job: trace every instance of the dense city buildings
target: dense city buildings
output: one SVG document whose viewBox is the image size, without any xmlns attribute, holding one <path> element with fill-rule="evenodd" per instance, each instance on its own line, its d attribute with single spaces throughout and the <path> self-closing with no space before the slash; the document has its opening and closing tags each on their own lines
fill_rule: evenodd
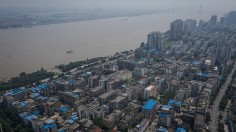
<svg viewBox="0 0 236 132">
<path fill-rule="evenodd" d="M 75 69 L 34 84 L 5 91 L 0 95 L 0 102 L 1 110 L 14 114 L 21 121 L 21 125 L 30 128 L 36 132 L 59 132 L 92 131 L 153 132 L 190 132 L 194 131 L 199 132 L 219 129 L 221 128 L 213 123 L 222 123 L 222 119 L 218 121 L 218 113 L 222 113 L 223 119 L 226 119 L 224 123 L 227 130 L 235 130 L 236 113 L 235 109 L 236 105 L 235 88 L 236 86 L 235 79 L 228 83 L 231 78 L 235 78 L 236 74 L 232 76 L 232 72 L 235 68 L 236 39 L 235 26 L 222 23 L 217 20 L 217 16 L 212 16 L 208 22 L 201 21 L 197 24 L 196 20 L 188 19 L 185 21 L 179 19 L 172 22 L 170 26 L 170 31 L 166 33 L 154 32 L 150 32 L 147 36 L 147 42 L 140 45 L 137 49 L 123 53 L 117 53 L 115 58 L 110 58 L 99 63 L 86 67 L 79 67 Z M 230 94 L 231 103 L 225 103 L 228 105 L 227 110 L 218 110 L 217 99 L 214 98 L 220 90 L 219 96 L 223 96 L 220 87 L 228 88 L 227 94 Z M 233 22 L 234 12 L 225 18 Z M 209 113 L 214 120 L 209 123 Z"/>
</svg>

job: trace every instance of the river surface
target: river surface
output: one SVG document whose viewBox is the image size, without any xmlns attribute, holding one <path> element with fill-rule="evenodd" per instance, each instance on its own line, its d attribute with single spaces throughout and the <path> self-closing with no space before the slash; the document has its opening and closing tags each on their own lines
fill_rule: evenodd
<svg viewBox="0 0 236 132">
<path fill-rule="evenodd" d="M 200 15 L 196 12 L 186 12 L 166 13 L 159 13 L 139 16 L 129 17 L 123 17 L 95 20 L 76 22 L 57 24 L 38 26 L 31 28 L 23 28 L 0 30 L 0 81 L 2 77 L 11 77 L 18 76 L 22 71 L 27 73 L 39 70 L 42 68 L 49 70 L 60 64 L 65 64 L 79 60 L 95 57 L 112 55 L 116 52 L 138 48 L 141 42 L 146 42 L 148 33 L 152 31 L 160 31 L 164 32 L 170 28 L 170 22 L 176 19 L 182 19 L 184 20 L 188 18 L 199 20 L 199 19 L 208 20 L 210 19 L 211 13 L 205 13 Z M 66 51 L 68 51 L 73 49 L 73 53 L 67 54 Z M 220 16 L 224 13 L 216 15 Z"/>
</svg>

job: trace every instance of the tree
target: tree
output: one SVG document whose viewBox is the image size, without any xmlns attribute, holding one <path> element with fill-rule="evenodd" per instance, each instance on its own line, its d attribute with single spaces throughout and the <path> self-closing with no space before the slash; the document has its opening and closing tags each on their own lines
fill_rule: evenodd
<svg viewBox="0 0 236 132">
<path fill-rule="evenodd" d="M 222 115 L 221 112 L 218 118 L 219 119 L 221 120 L 222 119 Z"/>
<path fill-rule="evenodd" d="M 95 118 L 94 120 L 94 124 L 98 126 L 99 127 L 101 127 L 103 125 L 102 118 L 100 116 L 99 118 Z"/>
<path fill-rule="evenodd" d="M 207 122 L 211 121 L 211 117 L 209 112 L 207 112 L 206 117 L 206 122 L 209 123 Z"/>
<path fill-rule="evenodd" d="M 150 96 L 149 99 L 153 99 L 156 100 L 156 97 L 152 96 Z"/>
<path fill-rule="evenodd" d="M 139 96 L 138 99 L 141 103 L 145 101 L 147 101 L 143 96 Z"/>
<path fill-rule="evenodd" d="M 23 76 L 27 74 L 25 72 L 21 72 L 20 75 L 21 78 Z"/>
<path fill-rule="evenodd" d="M 225 132 L 224 129 L 224 124 L 220 123 L 218 123 L 218 132 Z"/>
</svg>

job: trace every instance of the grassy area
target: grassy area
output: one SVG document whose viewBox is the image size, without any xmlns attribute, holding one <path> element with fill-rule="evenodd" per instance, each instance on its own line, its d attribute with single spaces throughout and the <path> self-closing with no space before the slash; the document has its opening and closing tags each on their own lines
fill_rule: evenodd
<svg viewBox="0 0 236 132">
<path fill-rule="evenodd" d="M 20 73 L 20 76 L 18 77 L 11 78 L 11 80 L 10 80 L 6 83 L 2 83 L 0 86 L 0 91 L 3 91 L 13 89 L 19 87 L 28 85 L 34 83 L 36 83 L 41 80 L 54 76 L 54 73 L 52 72 L 48 72 L 45 70 L 41 69 L 41 71 L 39 71 L 27 74 L 24 72 Z"/>
<path fill-rule="evenodd" d="M 163 47 L 166 49 L 171 47 L 178 41 L 174 40 L 166 40 L 165 42 L 164 40 Z"/>
</svg>

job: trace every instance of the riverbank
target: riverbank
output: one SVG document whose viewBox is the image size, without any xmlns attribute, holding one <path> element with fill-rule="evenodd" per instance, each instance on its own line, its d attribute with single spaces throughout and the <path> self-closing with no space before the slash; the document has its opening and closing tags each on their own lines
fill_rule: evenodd
<svg viewBox="0 0 236 132">
<path fill-rule="evenodd" d="M 5 77 L 9 78 L 17 76 L 22 72 L 30 73 L 42 68 L 49 71 L 55 71 L 55 65 L 62 64 L 66 64 L 80 60 L 85 60 L 88 58 L 94 58 L 100 56 L 107 56 L 126 50 L 134 49 L 140 45 L 140 43 L 146 40 L 146 35 L 152 31 L 157 31 L 166 32 L 170 27 L 170 22 L 176 19 L 185 19 L 194 17 L 199 14 L 195 12 L 178 12 L 174 13 L 164 12 L 155 14 L 130 17 L 126 17 L 112 18 L 99 20 L 85 21 L 69 23 L 47 25 L 41 26 L 37 26 L 33 28 L 23 28 L 0 30 L 0 78 Z M 208 20 L 211 15 L 206 13 L 198 18 L 198 19 Z M 66 54 L 67 50 L 73 50 L 73 54 Z M 6 57 L 10 55 L 12 57 Z"/>
</svg>

